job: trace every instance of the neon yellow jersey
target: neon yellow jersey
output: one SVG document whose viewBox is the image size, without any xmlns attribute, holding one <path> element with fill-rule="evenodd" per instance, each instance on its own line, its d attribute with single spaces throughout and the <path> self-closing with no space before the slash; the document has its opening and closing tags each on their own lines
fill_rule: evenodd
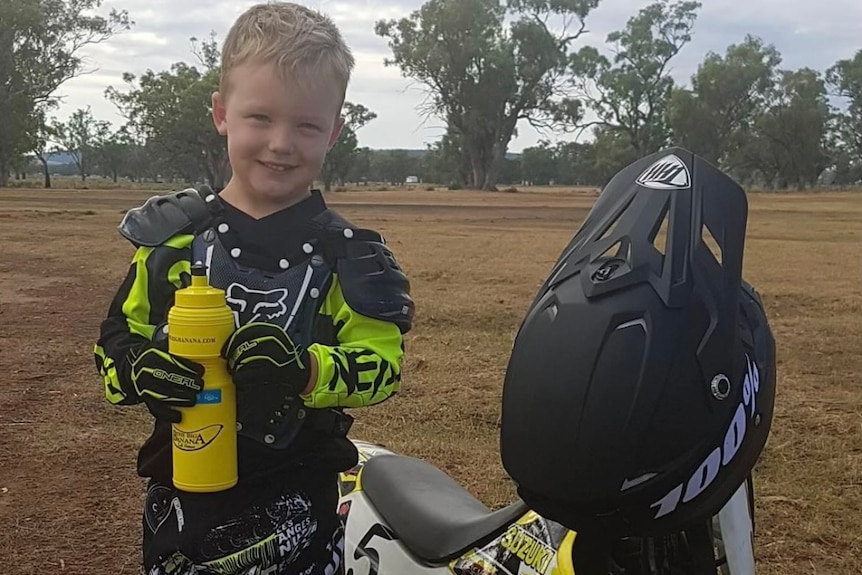
<svg viewBox="0 0 862 575">
<path fill-rule="evenodd" d="M 337 274 L 334 274 L 327 294 L 320 308 L 318 321 L 329 324 L 320 332 L 332 334 L 333 340 L 313 343 L 307 350 L 315 356 L 318 367 L 317 382 L 312 392 L 302 397 L 307 406 L 314 408 L 340 407 L 355 408 L 381 403 L 399 390 L 401 382 L 401 361 L 404 353 L 403 336 L 396 324 L 360 315 L 346 303 Z M 178 235 L 159 247 L 140 247 L 136 252 L 125 280 L 118 291 L 101 326 L 101 335 L 94 347 L 97 365 L 104 382 L 106 399 L 113 404 L 137 403 L 138 399 L 127 392 L 128 363 L 125 357 L 129 350 L 152 339 L 157 326 L 165 321 L 175 290 L 185 286 L 190 273 L 190 247 L 194 235 Z"/>
</svg>

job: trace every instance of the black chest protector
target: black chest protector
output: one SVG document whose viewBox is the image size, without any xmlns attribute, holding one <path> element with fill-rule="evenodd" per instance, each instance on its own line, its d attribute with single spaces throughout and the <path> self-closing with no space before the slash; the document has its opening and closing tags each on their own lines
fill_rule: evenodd
<svg viewBox="0 0 862 575">
<path fill-rule="evenodd" d="M 227 247 L 221 238 L 229 238 L 230 227 L 222 218 L 213 221 L 213 226 L 195 237 L 192 244 L 192 261 L 206 264 L 210 284 L 225 291 L 227 303 L 233 312 L 236 327 L 253 322 L 271 323 L 284 328 L 297 345 L 306 348 L 313 343 L 319 310 L 332 281 L 332 271 L 318 247 L 319 240 L 310 239 L 302 244 L 301 251 L 293 249 L 291 260 L 284 258 L 278 262 L 279 271 L 266 270 L 240 263 L 242 249 L 238 241 L 228 242 L 235 247 Z M 286 395 L 279 385 L 251 384 L 237 387 L 237 427 L 239 435 L 274 449 L 288 448 L 301 429 L 307 425 L 337 430 L 341 426 L 346 435 L 350 417 L 340 411 L 307 409 L 300 398 Z"/>
<path fill-rule="evenodd" d="M 306 348 L 315 342 L 337 346 L 335 327 L 319 313 L 336 273 L 346 302 L 361 315 L 395 323 L 403 334 L 410 330 L 415 306 L 409 295 L 409 282 L 377 232 L 359 229 L 326 208 L 320 197 L 296 207 L 302 212 L 294 219 L 256 223 L 250 226 L 240 218 L 233 223 L 244 224 L 245 229 L 234 229 L 222 203 L 210 189 L 203 187 L 200 191 L 191 189 L 151 198 L 142 206 L 129 211 L 119 227 L 121 234 L 138 246 L 158 246 L 177 233 L 192 233 L 191 262 L 206 264 L 211 285 L 224 290 L 237 327 L 252 322 L 273 323 L 284 328 L 296 344 Z M 237 390 L 237 418 L 239 436 L 273 449 L 287 449 L 301 429 L 344 437 L 353 420 L 340 409 L 310 409 L 297 397 L 288 397 L 279 385 L 242 385 Z M 269 234 L 258 232 L 263 228 L 269 229 Z"/>
<path fill-rule="evenodd" d="M 293 265 L 286 259 L 281 260 L 283 270 L 276 272 L 266 271 L 240 264 L 224 245 L 215 230 L 210 229 L 195 238 L 192 244 L 192 261 L 206 263 L 210 284 L 225 291 L 227 302 L 233 313 L 236 327 L 253 322 L 271 323 L 283 327 L 298 345 L 306 347 L 312 343 L 315 320 L 332 278 L 332 272 L 321 253 L 314 253 L 314 241 L 305 243 L 306 257 Z M 231 248 L 235 255 L 239 253 L 240 248 Z"/>
</svg>

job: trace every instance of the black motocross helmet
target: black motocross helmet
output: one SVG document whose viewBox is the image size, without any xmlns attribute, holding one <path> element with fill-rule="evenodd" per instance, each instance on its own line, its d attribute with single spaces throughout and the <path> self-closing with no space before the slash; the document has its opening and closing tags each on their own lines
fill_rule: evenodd
<svg viewBox="0 0 862 575">
<path fill-rule="evenodd" d="M 711 164 L 682 148 L 670 148 L 643 158 L 623 169 L 609 182 L 537 294 L 517 334 L 505 377 L 500 441 L 502 461 L 523 500 L 537 512 L 576 531 L 613 537 L 666 535 L 714 516 L 748 477 L 765 444 L 771 424 L 775 392 L 775 344 L 760 298 L 741 278 L 748 203 L 743 189 Z"/>
</svg>

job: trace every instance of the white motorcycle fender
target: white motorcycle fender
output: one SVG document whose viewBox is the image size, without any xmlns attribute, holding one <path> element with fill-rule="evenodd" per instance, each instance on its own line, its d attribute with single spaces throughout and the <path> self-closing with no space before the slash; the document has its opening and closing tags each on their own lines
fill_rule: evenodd
<svg viewBox="0 0 862 575">
<path fill-rule="evenodd" d="M 452 575 L 448 565 L 429 566 L 421 563 L 411 555 L 372 506 L 363 492 L 358 491 L 341 498 L 339 513 L 344 517 L 350 517 L 346 522 L 344 563 L 346 575 Z"/>
<path fill-rule="evenodd" d="M 723 543 L 730 573 L 734 575 L 754 575 L 755 571 L 753 540 L 753 528 L 749 505 L 748 483 L 744 482 L 741 486 L 719 513 L 718 519 Z"/>
</svg>

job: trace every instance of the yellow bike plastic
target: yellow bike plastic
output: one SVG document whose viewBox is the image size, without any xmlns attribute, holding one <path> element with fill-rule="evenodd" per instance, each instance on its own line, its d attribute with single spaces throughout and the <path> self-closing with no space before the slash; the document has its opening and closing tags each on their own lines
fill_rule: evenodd
<svg viewBox="0 0 862 575">
<path fill-rule="evenodd" d="M 225 360 L 220 357 L 222 347 L 235 328 L 233 315 L 226 303 L 224 290 L 209 286 L 204 265 L 196 264 L 192 269 L 191 285 L 176 292 L 174 305 L 168 313 L 169 352 L 204 365 L 204 389 L 198 394 L 196 406 L 180 409 L 183 421 L 172 426 L 173 481 L 176 488 L 190 492 L 212 492 L 226 490 L 237 484 L 237 462 L 236 399 L 235 387 L 228 373 Z"/>
</svg>

